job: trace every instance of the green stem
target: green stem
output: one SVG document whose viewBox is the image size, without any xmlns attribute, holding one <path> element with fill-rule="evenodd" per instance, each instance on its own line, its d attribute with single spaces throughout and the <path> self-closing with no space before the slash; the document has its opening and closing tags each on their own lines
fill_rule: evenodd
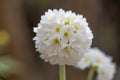
<svg viewBox="0 0 120 80">
<path fill-rule="evenodd" d="M 92 68 L 90 68 L 90 70 L 88 74 L 87 80 L 93 80 L 93 78 L 95 70 Z"/>
<path fill-rule="evenodd" d="M 66 80 L 66 72 L 65 65 L 60 65 L 59 68 L 59 76 L 60 80 Z"/>
</svg>

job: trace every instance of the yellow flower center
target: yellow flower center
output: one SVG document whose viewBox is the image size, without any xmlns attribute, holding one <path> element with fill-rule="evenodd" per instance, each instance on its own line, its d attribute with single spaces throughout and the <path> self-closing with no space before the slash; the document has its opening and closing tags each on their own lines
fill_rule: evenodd
<svg viewBox="0 0 120 80">
<path fill-rule="evenodd" d="M 68 17 L 66 18 L 67 22 L 66 20 L 65 25 L 69 25 L 70 23 L 70 17 Z"/>
<path fill-rule="evenodd" d="M 69 34 L 66 30 L 66 32 L 64 32 L 64 36 L 67 37 L 69 36 Z"/>
<path fill-rule="evenodd" d="M 43 40 L 46 41 L 50 38 L 47 37 Z"/>
<path fill-rule="evenodd" d="M 67 47 L 63 48 L 65 49 L 69 48 Z"/>
<path fill-rule="evenodd" d="M 55 30 L 57 32 L 61 31 L 60 30 L 60 27 L 56 27 Z"/>
<path fill-rule="evenodd" d="M 75 26 L 75 31 L 78 31 L 79 29 L 79 27 L 77 26 Z"/>
<path fill-rule="evenodd" d="M 102 70 L 100 74 L 103 76 L 107 75 L 106 74 L 105 71 Z"/>
<path fill-rule="evenodd" d="M 101 63 L 101 60 L 100 59 L 96 59 L 96 63 Z"/>
<path fill-rule="evenodd" d="M 59 43 L 59 41 L 56 37 L 56 39 L 54 39 L 54 43 L 57 44 Z"/>
<path fill-rule="evenodd" d="M 66 20 L 65 25 L 69 25 L 69 21 L 67 21 Z"/>
<path fill-rule="evenodd" d="M 88 58 L 84 58 L 84 60 L 86 63 L 90 60 Z"/>
</svg>

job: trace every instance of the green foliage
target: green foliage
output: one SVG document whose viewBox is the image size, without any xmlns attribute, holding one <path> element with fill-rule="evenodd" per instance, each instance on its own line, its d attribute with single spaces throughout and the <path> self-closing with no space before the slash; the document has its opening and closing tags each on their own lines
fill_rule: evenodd
<svg viewBox="0 0 120 80">
<path fill-rule="evenodd" d="M 15 72 L 13 71 L 17 71 L 15 69 L 16 62 L 13 60 L 7 57 L 0 57 L 0 76 L 5 78 L 6 77 L 11 74 Z"/>
</svg>

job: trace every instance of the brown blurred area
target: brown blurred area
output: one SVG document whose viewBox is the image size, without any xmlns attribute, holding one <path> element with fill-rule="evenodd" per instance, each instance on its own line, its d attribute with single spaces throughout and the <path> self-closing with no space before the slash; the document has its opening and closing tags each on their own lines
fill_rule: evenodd
<svg viewBox="0 0 120 80">
<path fill-rule="evenodd" d="M 92 47 L 98 47 L 102 50 L 107 54 L 113 56 L 114 61 L 116 62 L 119 67 L 120 63 L 120 48 L 119 50 L 120 44 L 120 36 L 119 38 L 120 30 L 120 1 L 118 0 L 0 0 L 0 29 L 4 29 L 5 30 L 9 33 L 10 37 L 10 42 L 6 47 L 2 55 L 6 55 L 11 57 L 15 60 L 21 63 L 22 63 L 23 68 L 17 71 L 20 71 L 16 74 L 13 74 L 9 76 L 6 80 L 52 80 L 58 80 L 58 66 L 53 66 L 48 63 L 46 63 L 42 60 L 39 57 L 39 53 L 35 52 L 34 43 L 32 39 L 35 35 L 33 32 L 33 27 L 37 26 L 37 24 L 40 20 L 40 16 L 44 14 L 44 12 L 48 10 L 49 9 L 53 9 L 58 8 L 56 9 L 62 8 L 66 10 L 71 10 L 79 14 L 83 14 L 85 18 L 86 17 L 90 27 L 93 32 L 94 36 L 93 43 Z M 68 80 L 84 80 L 86 77 L 87 70 L 85 71 L 81 71 L 72 67 L 67 67 L 67 76 Z"/>
</svg>

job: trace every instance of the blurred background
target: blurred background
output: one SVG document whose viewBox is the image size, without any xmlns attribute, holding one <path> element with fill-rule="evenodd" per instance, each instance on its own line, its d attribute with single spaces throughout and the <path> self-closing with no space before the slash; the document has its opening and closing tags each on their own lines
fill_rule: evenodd
<svg viewBox="0 0 120 80">
<path fill-rule="evenodd" d="M 83 14 L 85 18 L 86 17 L 90 27 L 93 32 L 94 36 L 93 43 L 92 47 L 98 47 L 102 50 L 107 54 L 114 57 L 113 58 L 114 62 L 116 62 L 117 66 L 117 73 L 114 80 L 119 80 L 120 72 L 120 67 L 119 69 L 120 63 L 120 34 L 120 0 L 0 0 L 0 80 L 59 80 L 58 67 L 57 65 L 53 66 L 48 63 L 46 63 L 40 58 L 39 57 L 39 53 L 35 52 L 34 43 L 32 39 L 35 35 L 33 32 L 33 27 L 36 27 L 40 20 L 40 16 L 44 14 L 44 12 L 48 10 L 49 9 L 57 9 L 62 8 L 65 10 L 71 10 L 77 13 L 78 14 Z M 89 71 L 87 70 L 85 71 L 81 71 L 75 68 L 68 66 L 67 67 L 67 80 L 85 80 L 87 75 L 85 74 Z"/>
</svg>

